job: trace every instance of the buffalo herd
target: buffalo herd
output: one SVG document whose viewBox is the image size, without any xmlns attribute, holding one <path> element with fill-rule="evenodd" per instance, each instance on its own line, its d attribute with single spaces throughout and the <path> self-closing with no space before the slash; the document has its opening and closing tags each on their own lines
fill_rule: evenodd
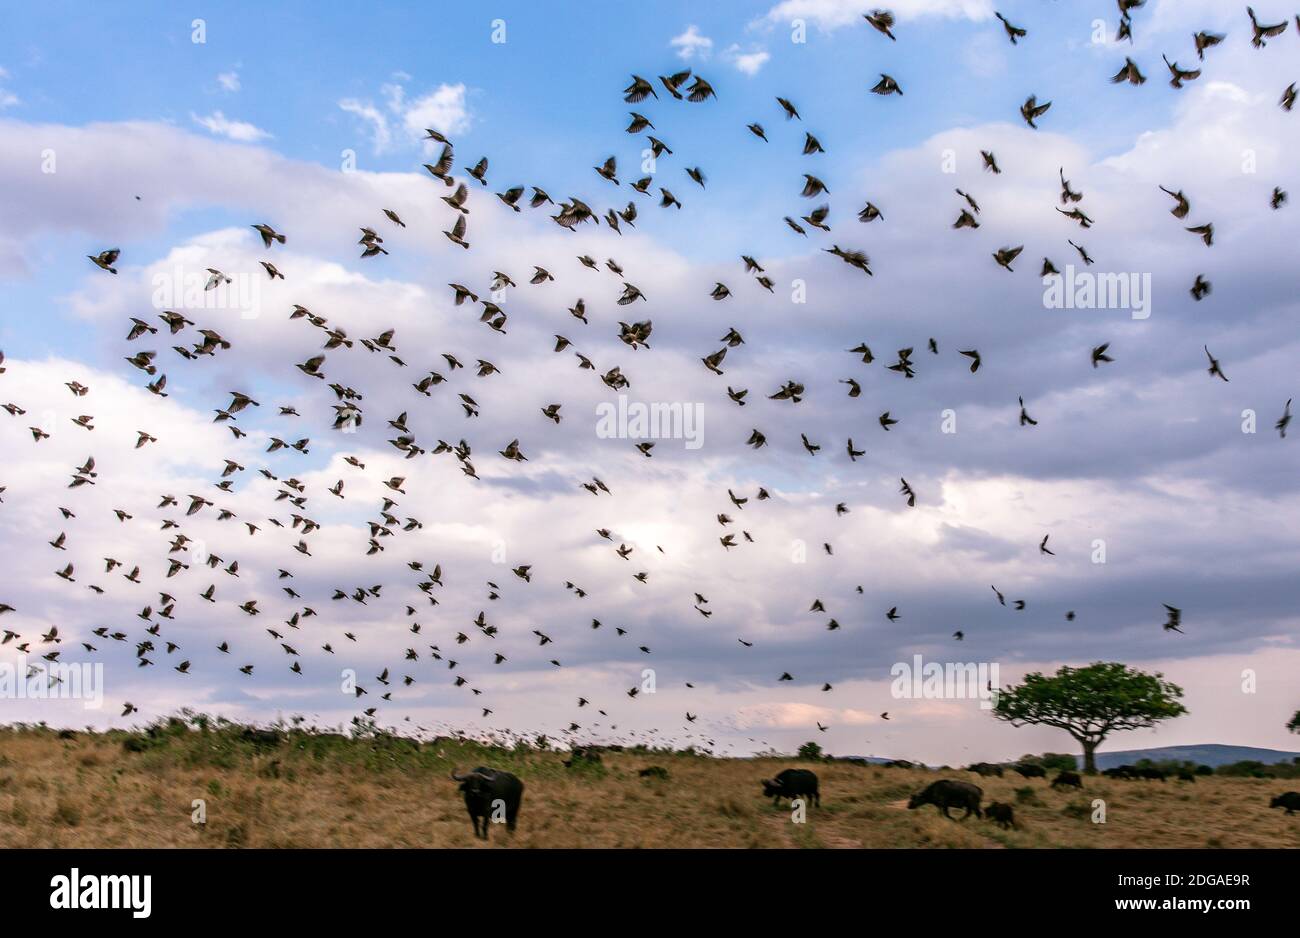
<svg viewBox="0 0 1300 938">
<path fill-rule="evenodd" d="M 451 773 L 451 778 L 458 782 L 477 837 L 487 840 L 489 822 L 504 822 L 509 833 L 515 830 L 524 788 L 523 782 L 511 773 L 481 766 L 465 774 Z M 994 822 L 1004 829 L 1017 827 L 1012 806 L 995 801 L 982 808 L 983 790 L 971 782 L 947 778 L 934 781 L 908 799 L 908 810 L 932 804 L 946 818 L 963 821 L 971 815 Z M 763 796 L 779 806 L 781 799 L 800 800 L 821 807 L 818 776 L 812 770 L 790 768 L 761 781 Z M 1153 780 L 1164 781 L 1172 774 L 1153 767 L 1126 766 L 1104 770 L 1101 774 L 1110 779 Z M 581 764 L 600 763 L 598 747 L 576 748 L 564 765 L 571 768 Z M 1083 790 L 1083 778 L 1075 771 L 1060 770 L 1050 784 L 1052 789 L 1071 788 Z M 1291 791 L 1274 797 L 1269 807 L 1282 807 L 1288 816 L 1300 810 L 1300 792 Z M 1043 766 L 1031 763 L 1021 763 L 1011 767 L 1024 778 L 1046 778 L 1047 773 Z M 966 770 L 982 776 L 1003 777 L 1003 765 L 976 762 Z M 668 779 L 668 771 L 660 766 L 650 766 L 637 772 L 640 778 Z M 1181 770 L 1173 773 L 1179 780 L 1196 781 L 1192 772 Z M 952 808 L 965 809 L 958 819 L 949 812 Z M 914 767 L 909 763 L 897 767 Z"/>
</svg>

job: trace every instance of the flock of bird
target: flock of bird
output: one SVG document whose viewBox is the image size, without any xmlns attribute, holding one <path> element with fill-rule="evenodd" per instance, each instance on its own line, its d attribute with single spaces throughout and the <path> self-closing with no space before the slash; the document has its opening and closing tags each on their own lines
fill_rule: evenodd
<svg viewBox="0 0 1300 938">
<path fill-rule="evenodd" d="M 559 668 L 563 637 L 547 625 L 532 629 L 531 636 L 503 633 L 487 610 L 508 591 L 492 580 L 482 587 L 483 609 L 467 623 L 438 623 L 431 643 L 420 620 L 421 610 L 435 617 L 442 592 L 452 586 L 473 590 L 440 563 L 409 557 L 406 583 L 336 586 L 329 594 L 301 596 L 294 587 L 297 571 L 312 561 L 312 535 L 323 526 L 312 517 L 312 506 L 328 497 L 345 500 L 349 478 L 315 493 L 297 478 L 256 469 L 274 488 L 265 520 L 244 520 L 220 503 L 247 468 L 233 459 L 217 458 L 212 467 L 216 477 L 210 495 L 162 493 L 155 505 L 132 505 L 114 510 L 119 523 L 145 517 L 165 534 L 156 556 L 136 558 L 106 557 L 92 572 L 65 561 L 50 570 L 68 590 L 83 589 L 97 596 L 137 589 L 143 568 L 157 569 L 177 584 L 141 602 L 137 625 L 103 625 L 75 640 L 87 655 L 100 654 L 109 642 L 133 647 L 136 668 L 168 667 L 185 676 L 196 673 L 188 649 L 170 635 L 172 622 L 199 603 L 217 604 L 229 613 L 227 629 L 210 640 L 217 652 L 229 658 L 231 671 L 245 676 L 268 667 L 282 667 L 301 677 L 313 670 L 308 660 L 346 654 L 345 646 L 367 642 L 367 635 L 348 629 L 332 637 L 311 620 L 325 617 L 320 607 L 334 602 L 378 605 L 394 591 L 403 593 L 397 606 L 408 622 L 408 647 L 385 649 L 392 661 L 354 690 L 358 718 L 373 718 L 404 689 L 422 680 L 444 680 L 476 698 L 487 693 L 460 667 L 474 646 L 485 649 L 476 663 L 501 665 L 512 658 Z M 385 356 L 394 367 L 385 374 L 371 372 L 377 382 L 394 382 L 408 363 L 392 329 L 357 339 L 326 316 L 297 304 L 286 314 L 319 342 L 319 352 L 292 364 L 299 374 L 319 383 L 320 413 L 332 431 L 354 432 L 369 420 L 363 391 L 330 378 L 333 357 L 352 354 L 357 343 L 366 353 Z M 545 211 L 559 227 L 576 231 L 588 225 L 619 235 L 637 223 L 641 197 L 665 210 L 687 213 L 690 199 L 682 200 L 653 174 L 624 182 L 614 155 L 593 165 L 602 186 L 631 189 L 624 207 L 592 208 L 594 200 L 571 196 L 557 202 L 540 186 L 511 185 L 492 194 L 515 213 Z M 152 395 L 168 397 L 169 376 L 230 353 L 234 345 L 196 311 L 166 310 L 153 321 L 132 317 L 125 336 L 137 351 L 125 358 Z M 202 513 L 256 536 L 269 526 L 288 532 L 276 577 L 286 597 L 298 605 L 284 621 L 261 629 L 265 642 L 258 648 L 244 632 L 264 612 L 265 597 L 249 598 L 239 592 L 240 565 L 233 535 L 221 551 L 195 556 L 186 523 Z M 488 158 L 458 164 L 454 142 L 436 128 L 427 130 L 428 138 L 441 154 L 423 168 L 442 186 L 431 187 L 428 202 L 446 212 L 448 241 L 469 252 L 473 246 L 471 212 L 480 192 L 490 192 Z M 489 331 L 506 334 L 510 318 L 498 294 L 521 289 L 515 276 L 532 288 L 563 281 L 559 273 L 536 265 L 530 273 L 495 271 L 485 292 L 455 281 L 447 286 L 456 308 L 470 304 Z M 623 101 L 636 108 L 707 107 L 716 90 L 705 77 L 686 70 L 648 80 L 636 74 L 622 91 Z M 394 476 L 380 481 L 387 491 L 375 510 L 360 552 L 371 558 L 397 545 L 400 552 L 412 553 L 401 537 L 420 531 L 424 522 L 402 510 L 408 476 Z M 459 370 L 485 380 L 501 372 L 487 356 L 467 362 L 445 352 L 438 363 L 409 384 L 412 406 L 437 394 L 454 394 L 467 421 L 480 416 L 480 404 L 464 385 L 450 388 Z M 476 465 L 484 449 L 451 432 L 432 442 L 418 438 L 405 411 L 384 419 L 394 435 L 387 441 L 408 460 L 447 455 L 469 479 L 478 479 Z M 48 548 L 56 558 L 78 540 L 78 490 L 105 484 L 92 454 L 82 464 L 68 467 L 66 504 L 50 522 Z M 737 521 L 762 513 L 761 503 L 775 496 L 763 486 L 742 495 L 728 488 L 717 516 L 719 549 L 728 552 L 756 542 L 753 529 Z M 829 186 L 811 171 L 791 191 L 820 205 L 784 217 L 783 224 L 800 236 L 830 232 Z M 619 732 L 617 720 L 628 708 L 616 698 L 593 704 L 599 695 L 593 690 L 576 699 L 566 733 Z M 384 221 L 360 225 L 360 257 L 372 260 L 388 254 L 386 238 L 400 238 L 404 213 L 427 206 L 381 207 Z M 35 635 L 4 628 L 1 642 L 49 662 L 59 661 L 65 636 L 55 624 Z M 610 392 L 621 392 L 631 385 L 621 366 L 599 367 L 568 336 L 556 333 L 553 354 L 572 354 L 580 371 L 591 371 Z M 622 283 L 611 298 L 619 308 L 652 303 L 619 262 L 581 255 L 577 262 L 593 271 L 608 270 Z M 1175 89 L 1200 78 L 1208 55 L 1226 36 L 1202 31 L 1193 36 L 1197 68 L 1188 69 L 1162 55 Z M 1214 222 L 1193 217 L 1193 200 L 1177 187 L 1163 188 L 1173 201 L 1172 216 L 1207 247 L 1214 245 Z M 237 440 L 248 436 L 238 421 L 263 406 L 247 392 L 234 391 L 215 408 L 216 418 Z M 715 349 L 703 349 L 699 361 L 712 375 L 723 376 L 728 356 L 743 354 L 745 338 L 731 327 Z M 1085 231 L 1094 223 L 1083 207 L 1084 192 L 1074 188 L 1061 167 L 1059 213 Z M 671 146 L 658 136 L 653 117 L 664 123 L 664 116 L 632 110 L 625 132 L 645 135 L 656 159 L 674 156 Z M 253 225 L 267 254 L 260 266 L 269 280 L 286 279 L 271 258 L 291 235 L 262 222 Z M 88 413 L 72 418 L 70 426 L 30 426 L 33 447 L 59 433 L 86 433 L 87 447 L 94 445 L 95 415 Z M 981 207 L 973 193 L 958 189 L 952 229 L 974 231 L 981 226 Z M 628 350 L 649 349 L 654 326 L 650 318 L 618 324 L 618 338 Z M 613 563 L 635 560 L 635 548 L 620 539 L 614 520 L 591 533 L 608 544 Z M 875 276 L 865 252 L 835 243 L 822 250 L 865 276 Z M 312 440 L 294 431 L 271 437 L 267 453 L 309 454 Z M 1248 10 L 1252 46 L 1259 48 L 1286 33 L 1288 22 L 1262 23 Z M 895 361 L 882 366 L 907 381 L 922 371 L 911 346 L 897 350 Z M 737 272 L 770 293 L 775 287 L 761 262 L 745 254 Z M 900 41 L 894 16 L 880 9 L 864 16 L 868 25 L 890 41 Z M 1031 95 L 1020 109 L 1024 122 L 1033 129 L 1048 116 L 1052 103 Z M 486 456 L 520 463 L 528 460 L 517 438 L 487 447 Z M 806 393 L 802 382 L 790 379 L 766 396 L 796 406 Z M 4 401 L 4 355 L 0 352 L 0 402 L 10 418 L 21 419 L 37 403 Z M 1129 57 L 1109 81 L 1137 85 L 1146 81 L 1141 65 Z M 1120 40 L 1133 38 L 1133 15 L 1144 0 L 1120 0 Z M 1012 273 L 1025 245 L 1004 245 L 991 252 L 994 263 Z M 97 269 L 116 275 L 121 252 L 115 248 L 87 255 Z M 515 564 L 510 575 L 525 588 L 545 572 L 545 564 Z M 692 590 L 682 604 L 708 621 L 716 611 L 702 592 Z M 904 95 L 903 81 L 884 73 L 868 92 L 881 96 Z M 776 96 L 773 115 L 787 122 L 803 122 L 798 106 L 787 97 Z M 1032 39 L 1032 29 L 997 16 L 1011 45 Z M 613 486 L 595 476 L 573 482 L 596 498 L 614 495 Z M 828 616 L 825 627 L 833 632 L 842 626 L 820 596 L 809 603 L 808 614 Z M 1109 341 L 1085 353 L 1093 369 L 1115 361 Z M 904 478 L 899 479 L 900 504 L 910 509 L 926 498 Z M 567 308 L 576 329 L 591 327 L 585 300 L 578 298 Z M 881 208 L 869 201 L 855 213 L 861 224 L 885 224 Z M 94 390 L 70 378 L 65 390 L 93 410 Z M 955 350 L 972 375 L 979 375 L 983 357 L 977 348 Z M 546 402 L 532 416 L 559 425 L 563 402 Z M 1182 632 L 1182 610 L 1166 603 L 1163 630 Z M 726 302 L 742 288 L 717 281 L 707 295 L 716 302 Z M 1031 432 L 1039 423 L 1021 396 L 1018 417 L 1020 432 Z M 849 436 L 837 450 L 852 462 L 865 455 L 866 447 Z M 805 129 L 802 153 L 811 159 L 825 150 L 820 139 Z M 227 272 L 209 267 L 206 289 L 217 289 L 232 282 Z M 865 366 L 878 359 L 866 342 L 846 351 Z M 134 448 L 166 446 L 168 442 L 141 428 Z M 1230 381 L 1219 360 L 1205 347 L 1210 378 Z M 1202 273 L 1189 290 L 1198 302 L 1211 292 L 1212 282 Z M 1003 172 L 993 151 L 981 151 L 982 165 L 991 178 Z M 726 400 L 743 409 L 750 390 L 725 386 Z M 684 169 L 690 183 L 705 191 L 708 177 L 697 165 Z M 294 407 L 280 405 L 276 416 L 288 427 L 303 418 Z M 1292 415 L 1288 399 L 1274 428 L 1284 438 Z M 756 427 L 744 443 L 757 450 L 767 445 L 767 436 Z M 816 457 L 826 445 L 800 434 L 803 450 Z M 1268 202 L 1273 211 L 1283 208 L 1288 194 L 1275 187 Z M 747 127 L 756 140 L 769 143 L 768 132 L 757 119 Z M 633 637 L 628 654 L 651 656 L 649 644 Z M 862 395 L 859 379 L 841 378 L 850 399 Z M 1095 262 L 1083 244 L 1067 239 L 1085 266 Z M 900 421 L 886 409 L 876 420 L 885 432 Z M 1283 94 L 1279 105 L 1289 112 L 1296 100 L 1294 83 Z M 1043 256 L 1039 274 L 1045 277 L 1060 273 L 1054 261 Z M 29 613 L 0 601 L 0 628 L 6 616 Z M 145 347 L 155 340 L 177 342 L 167 354 Z M 566 579 L 564 588 L 580 601 L 589 591 Z M 367 472 L 363 460 L 352 454 L 345 461 L 356 474 Z M 879 614 L 892 624 L 904 615 L 896 604 Z M 632 443 L 645 458 L 653 457 L 654 441 Z M 1038 546 L 1043 557 L 1055 556 L 1046 533 Z M 477 704 L 485 720 L 494 713 L 490 700 Z M 648 585 L 649 572 L 634 568 L 631 577 Z M 432 678 L 429 662 L 438 662 L 446 677 Z M 940 355 L 937 339 L 927 338 L 925 351 Z M 795 681 L 789 671 L 771 677 L 774 683 Z M 136 704 L 122 702 L 122 717 L 136 713 Z M 1007 596 L 994 585 L 995 602 L 1007 606 Z M 640 690 L 634 685 L 620 695 L 635 700 Z M 700 717 L 687 709 L 683 729 Z M 607 723 L 588 721 L 589 707 Z M 834 689 L 828 681 L 814 680 L 827 693 Z M 630 632 L 620 627 L 609 630 L 622 639 Z M 751 648 L 755 642 L 739 636 L 740 647 Z M 1024 610 L 1025 600 L 1012 600 L 1012 609 Z M 836 506 L 837 516 L 849 513 L 843 501 Z M 593 617 L 589 628 L 600 630 L 604 624 Z M 699 735 L 701 745 L 713 744 L 707 733 Z M 832 543 L 823 544 L 825 554 L 834 555 Z"/>
</svg>

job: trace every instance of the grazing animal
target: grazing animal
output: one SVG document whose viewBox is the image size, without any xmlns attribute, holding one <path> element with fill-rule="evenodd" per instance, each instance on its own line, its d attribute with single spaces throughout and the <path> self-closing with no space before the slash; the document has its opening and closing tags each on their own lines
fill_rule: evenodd
<svg viewBox="0 0 1300 938">
<path fill-rule="evenodd" d="M 1014 767 L 1017 772 L 1025 778 L 1046 778 L 1046 771 L 1041 765 L 1027 764 L 1019 764 Z"/>
<path fill-rule="evenodd" d="M 946 818 L 953 819 L 949 812 L 952 807 L 965 808 L 966 812 L 960 820 L 965 820 L 972 812 L 978 817 L 982 816 L 980 805 L 982 798 L 982 789 L 972 783 L 948 779 L 942 779 L 932 783 L 921 792 L 913 795 L 908 803 L 909 810 L 928 804 L 935 805 Z"/>
<path fill-rule="evenodd" d="M 514 832 L 524 789 L 523 783 L 511 773 L 480 766 L 461 776 L 452 770 L 451 779 L 461 783 L 459 789 L 464 795 L 465 804 L 472 821 L 476 837 L 488 840 L 488 826 L 498 808 L 504 810 L 507 831 Z"/>
<path fill-rule="evenodd" d="M 814 804 L 820 808 L 819 782 L 815 773 L 806 769 L 786 769 L 771 779 L 762 780 L 764 797 L 772 797 L 774 805 L 779 805 L 780 798 L 788 798 L 792 800 L 797 797 L 810 796 Z"/>
<path fill-rule="evenodd" d="M 993 821 L 1004 829 L 1017 827 L 1014 817 L 1014 811 L 1011 805 L 995 801 L 990 803 L 984 810 L 984 819 Z"/>
<path fill-rule="evenodd" d="M 1129 779 L 1135 778 L 1136 769 L 1130 765 L 1123 765 L 1107 769 L 1102 772 L 1103 775 L 1110 778 Z"/>
<path fill-rule="evenodd" d="M 1136 777 L 1146 780 L 1159 780 L 1163 783 L 1167 777 L 1167 773 L 1162 770 L 1152 767 L 1143 767 L 1136 770 Z"/>
<path fill-rule="evenodd" d="M 1083 787 L 1082 779 L 1078 773 L 1070 771 L 1061 771 L 1053 780 L 1050 787 L 1054 788 L 1071 787 L 1082 789 Z"/>
<path fill-rule="evenodd" d="M 601 764 L 602 758 L 599 749 L 595 747 L 584 747 L 580 746 L 572 748 L 569 760 L 564 760 L 563 764 L 568 768 L 584 765 Z"/>
<path fill-rule="evenodd" d="M 987 777 L 991 776 L 1002 777 L 1004 773 L 1003 767 L 1001 765 L 983 762 L 972 764 L 967 770 L 978 774 Z"/>
<path fill-rule="evenodd" d="M 281 734 L 274 730 L 265 730 L 248 727 L 243 730 L 241 737 L 244 741 L 249 742 L 258 747 L 274 748 L 279 745 L 282 740 Z"/>
<path fill-rule="evenodd" d="M 1286 809 L 1285 812 L 1288 816 L 1300 809 L 1300 792 L 1291 791 L 1275 797 L 1270 801 L 1270 808 L 1282 807 Z"/>
</svg>

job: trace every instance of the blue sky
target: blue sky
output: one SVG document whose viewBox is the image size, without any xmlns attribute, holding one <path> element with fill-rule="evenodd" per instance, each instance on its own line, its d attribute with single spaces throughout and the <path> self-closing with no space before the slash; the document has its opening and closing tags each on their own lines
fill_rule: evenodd
<svg viewBox="0 0 1300 938">
<path fill-rule="evenodd" d="M 88 571 L 113 549 L 160 577 L 157 495 L 209 491 L 226 457 L 245 465 L 227 504 L 265 529 L 249 540 L 201 514 L 186 527 L 246 572 L 216 579 L 228 603 L 260 596 L 272 622 L 295 611 L 274 576 L 298 537 L 267 522 L 288 515 L 256 468 L 307 481 L 317 558 L 294 576 L 319 611 L 300 680 L 234 607 L 194 608 L 208 571 L 187 571 L 175 634 L 195 673 L 137 675 L 129 655 L 106 651 L 116 689 L 151 717 L 185 703 L 257 720 L 293 710 L 344 723 L 356 707 L 338 698 L 332 669 L 402 667 L 410 556 L 443 562 L 451 588 L 423 625 L 448 646 L 485 603 L 482 582 L 499 583 L 505 665 L 472 641 L 459 655 L 496 713 L 489 719 L 425 659 L 416 686 L 379 711 L 380 720 L 487 730 L 567 727 L 577 693 L 599 694 L 613 716 L 581 734 L 614 739 L 610 724 L 735 751 L 794 746 L 826 724 L 828 749 L 945 761 L 1064 746 L 1055 734 L 999 728 L 968 701 L 904 703 L 887 698 L 888 667 L 912 656 L 1000 662 L 1008 680 L 1020 670 L 1111 657 L 1162 670 L 1188 687 L 1194 705 L 1167 741 L 1286 745 L 1287 670 L 1298 658 L 1291 580 L 1300 549 L 1288 523 L 1300 505 L 1292 443 L 1273 432 L 1295 374 L 1294 207 L 1268 208 L 1273 187 L 1297 191 L 1295 117 L 1277 107 L 1300 39 L 1291 31 L 1256 51 L 1243 12 L 1204 0 L 1149 3 L 1134 15 L 1134 43 L 1115 43 L 1115 3 L 1006 3 L 997 9 L 1030 34 L 1013 47 L 985 0 L 899 1 L 895 43 L 865 24 L 855 3 L 791 0 L 775 4 L 384 4 L 362 10 L 330 4 L 133 5 L 113 10 L 58 3 L 6 10 L 0 37 L 0 178 L 9 216 L 0 227 L 1 345 L 10 368 L 0 392 L 29 413 L 1 423 L 6 501 L 0 537 L 13 550 L 60 520 L 61 478 L 91 441 L 105 470 L 71 539 Z M 198 363 L 181 361 L 166 335 L 125 342 L 133 315 L 156 323 L 151 278 L 209 267 L 256 278 L 266 315 L 249 321 L 203 309 L 190 317 L 232 339 L 234 350 Z M 697 452 L 665 439 L 647 461 L 624 439 L 599 439 L 591 414 L 611 391 L 551 348 L 555 334 L 631 379 L 633 400 L 701 406 L 707 443 Z M 23 555 L 10 599 L 25 633 L 50 619 L 72 636 L 138 612 L 141 596 L 117 582 L 99 602 L 66 590 L 42 548 Z M 1045 309 L 1038 265 L 1080 263 L 1066 239 L 1087 245 L 1100 273 L 1150 275 L 1155 311 Z M 418 136 L 423 114 L 447 120 L 459 178 L 482 155 L 491 159 L 486 188 L 470 179 L 470 251 L 442 238 L 452 219 Z M 320 349 L 312 328 L 286 314 L 301 302 L 359 343 L 328 355 L 330 376 L 365 392 L 366 426 L 353 437 L 329 431 L 334 396 L 292 367 Z M 637 203 L 636 229 L 560 231 L 542 211 L 508 212 L 491 193 L 531 184 L 604 210 Z M 376 560 L 358 555 L 390 475 L 411 477 L 399 514 L 426 523 Z M 652 174 L 684 203 L 680 211 L 630 193 L 646 138 L 622 130 L 635 109 L 673 149 Z M 493 269 L 511 273 L 507 334 L 495 335 L 450 299 L 449 281 L 486 293 Z M 689 67 L 713 83 L 717 100 L 623 102 L 626 84 Z M 400 459 L 385 424 L 402 411 L 423 447 L 468 438 L 482 480 L 467 481 L 450 455 Z M 447 353 L 495 362 L 502 374 L 480 380 L 459 371 L 428 400 L 409 387 Z M 1196 80 L 1172 89 L 1160 55 L 1193 67 L 1192 32 L 1226 32 Z M 157 348 L 170 397 L 153 398 L 123 357 Z M 609 526 L 654 567 L 646 587 L 592 530 Z M 237 388 L 264 402 L 238 419 L 246 440 L 208 421 Z M 1096 225 L 1082 230 L 1057 212 L 1062 168 Z M 357 579 L 388 584 L 388 598 L 363 607 L 328 598 Z M 652 347 L 633 351 L 616 339 L 619 318 L 653 319 Z M 623 694 L 648 661 L 672 690 L 628 704 Z M 243 680 L 208 639 L 227 629 L 259 676 Z M 832 232 L 797 236 L 783 223 L 827 201 Z M 745 334 L 718 378 L 699 364 L 731 327 Z M 982 228 L 954 232 L 958 187 L 980 200 Z M 650 659 L 592 630 L 589 619 L 624 624 Z M 377 226 L 390 255 L 358 259 L 358 226 Z M 392 327 L 404 369 L 359 344 Z M 871 255 L 870 279 L 825 253 L 833 243 Z M 269 438 L 311 436 L 311 454 L 264 453 Z M 1160 631 L 1162 602 L 1186 607 L 1186 636 Z M 759 257 L 777 286 L 769 295 L 739 265 L 741 253 Z M 883 370 L 901 347 L 916 348 L 916 380 Z M 1108 81 L 1130 55 L 1149 78 L 1140 88 Z M 1053 104 L 1033 131 L 1017 113 L 1028 94 Z M 1194 212 L 1179 223 L 1159 185 L 1187 190 Z M 1029 602 L 1027 615 L 1009 614 L 990 598 L 989 583 Z M 495 559 L 497 550 L 538 570 L 527 589 Z M 289 239 L 266 252 L 248 225 L 270 222 Z M 111 246 L 123 251 L 116 278 L 85 260 Z M 799 405 L 767 399 L 787 379 L 808 384 Z M 992 263 L 994 249 L 1026 244 L 1013 275 Z M 561 670 L 526 636 L 554 629 Z M 762 487 L 776 496 L 737 510 L 725 496 Z M 1207 219 L 1217 224 L 1213 249 L 1181 229 Z M 806 609 L 816 597 L 844 627 L 833 634 Z M 621 278 L 576 264 L 582 253 L 626 268 Z M 596 474 L 617 490 L 603 502 L 578 487 Z M 803 172 L 825 180 L 829 196 L 801 199 Z M 1222 359 L 1231 384 L 1206 376 L 1205 345 Z M 918 488 L 919 508 L 908 511 L 895 493 L 901 476 Z M 614 306 L 622 281 L 638 284 L 648 301 Z M 899 80 L 904 96 L 869 94 L 881 72 Z M 1088 351 L 1110 341 L 1116 363 L 1092 369 Z M 148 425 L 166 442 L 135 452 L 135 431 Z M 95 393 L 74 401 L 62 386 L 75 372 Z M 466 421 L 454 393 L 472 393 L 483 416 Z M 495 456 L 514 437 L 530 458 L 517 464 Z M 755 539 L 724 551 L 717 536 L 740 528 Z M 1197 273 L 1215 282 L 1203 303 L 1187 295 Z M 67 419 L 88 411 L 100 426 L 89 439 Z M 592 309 L 588 327 L 564 311 L 581 295 Z M 843 351 L 866 340 L 878 357 L 867 366 Z M 568 419 L 554 427 L 537 411 L 561 400 Z M 1114 563 L 1089 563 L 1094 539 L 1107 540 Z M 1261 674 L 1257 697 L 1237 690 L 1245 669 Z M 978 376 L 956 352 L 974 346 L 985 354 Z M 869 199 L 885 217 L 866 226 L 854 217 Z M 553 270 L 555 284 L 527 285 L 534 264 Z M 592 170 L 616 155 L 620 187 Z M 979 150 L 995 150 L 1004 173 L 982 171 Z M 690 608 L 696 590 L 712 597 L 708 620 Z M 803 120 L 786 122 L 775 96 L 795 102 Z M 268 283 L 257 262 L 269 258 L 287 279 Z M 722 393 L 728 385 L 751 390 L 743 409 Z M 1020 395 L 1041 425 L 1017 426 Z M 1036 545 L 1050 531 L 1059 557 L 1046 561 Z M 938 416 L 952 410 L 961 430 L 941 434 Z M 29 421 L 58 429 L 35 447 Z M 744 445 L 753 427 L 770 438 L 761 452 Z M 794 542 L 812 547 L 807 564 L 789 560 Z M 274 405 L 293 403 L 304 418 L 286 422 Z M 57 153 L 57 173 L 38 171 L 44 151 Z M 886 434 L 876 422 L 885 409 L 902 421 Z M 827 152 L 801 155 L 806 130 Z M 126 505 L 136 517 L 118 526 L 109 509 Z M 399 230 L 378 212 L 386 206 L 409 222 Z M 870 455 L 848 462 L 847 436 Z M 563 581 L 588 588 L 578 606 Z M 344 503 L 325 489 L 347 479 Z M 824 447 L 810 458 L 801 432 Z"/>
<path fill-rule="evenodd" d="M 937 129 L 1014 119 L 1017 105 L 1030 92 L 1056 100 L 1053 126 L 1084 139 L 1099 157 L 1125 146 L 1144 125 L 1166 119 L 1177 95 L 1163 86 L 1138 109 L 1090 107 L 1098 89 L 1089 70 L 1098 57 L 1082 24 L 1101 18 L 1113 29 L 1112 3 L 1033 5 L 1034 39 L 1018 46 L 1013 70 L 996 20 L 931 17 L 913 21 L 926 38 L 923 53 L 861 29 L 831 29 L 808 17 L 805 43 L 794 43 L 786 20 L 768 22 L 753 4 L 660 3 L 613 8 L 600 3 L 565 3 L 562 16 L 533 3 L 503 3 L 486 11 L 459 4 L 383 4 L 359 16 L 343 8 L 309 3 L 227 4 L 182 13 L 167 3 L 141 3 L 122 10 L 59 4 L 8 9 L 0 60 L 23 95 L 7 116 L 75 125 L 99 122 L 161 121 L 193 131 L 196 118 L 218 113 L 271 134 L 268 145 L 287 157 L 334 168 L 344 150 L 356 151 L 359 168 L 374 171 L 414 171 L 427 155 L 407 145 L 375 153 L 361 122 L 338 108 L 341 100 L 382 102 L 382 86 L 399 81 L 413 97 L 445 84 L 462 85 L 475 118 L 457 140 L 465 153 L 491 154 L 493 179 L 543 184 L 556 192 L 599 192 L 588 167 L 615 153 L 625 165 L 638 158 L 643 140 L 610 135 L 631 108 L 607 90 L 637 72 L 648 76 L 704 63 L 720 92 L 707 114 L 683 112 L 664 130 L 680 148 L 707 147 L 711 221 L 670 234 L 680 249 L 714 259 L 787 248 L 789 232 L 755 223 L 760 213 L 785 212 L 768 182 L 776 172 L 801 167 L 796 142 L 805 128 L 816 134 L 829 151 L 817 161 L 824 176 L 849 176 L 853 187 L 879 199 L 867 180 L 852 179 L 853 169 L 897 148 L 914 145 Z M 239 222 L 218 205 L 199 202 L 177 213 L 167 237 Z M 905 99 L 879 100 L 863 93 L 883 71 L 905 77 Z M 771 57 L 749 77 L 720 61 L 732 45 Z M 19 300 L 35 303 L 74 268 L 54 262 L 43 282 L 19 291 Z M 686 61 L 671 41 L 691 27 L 714 46 Z M 774 100 L 776 91 L 799 104 L 807 119 L 788 126 Z M 674 166 L 672 189 L 685 199 L 694 185 Z M 765 146 L 744 128 L 757 120 L 777 144 Z M 150 180 L 127 178 L 115 184 L 147 194 Z M 49 244 L 49 258 L 68 256 L 69 240 Z M 506 24 L 506 43 L 492 43 L 493 22 Z M 193 20 L 203 19 L 204 42 L 193 43 Z M 222 85 L 221 76 L 238 76 L 237 93 Z M 945 64 L 964 63 L 956 76 Z"/>
</svg>

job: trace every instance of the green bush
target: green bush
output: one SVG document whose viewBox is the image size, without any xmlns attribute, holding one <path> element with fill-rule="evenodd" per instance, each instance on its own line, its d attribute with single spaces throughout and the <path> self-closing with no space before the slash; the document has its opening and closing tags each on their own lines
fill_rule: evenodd
<svg viewBox="0 0 1300 938">
<path fill-rule="evenodd" d="M 799 747 L 798 754 L 799 759 L 807 761 L 820 761 L 824 760 L 825 756 L 820 745 L 814 741 L 808 741 Z"/>
</svg>

